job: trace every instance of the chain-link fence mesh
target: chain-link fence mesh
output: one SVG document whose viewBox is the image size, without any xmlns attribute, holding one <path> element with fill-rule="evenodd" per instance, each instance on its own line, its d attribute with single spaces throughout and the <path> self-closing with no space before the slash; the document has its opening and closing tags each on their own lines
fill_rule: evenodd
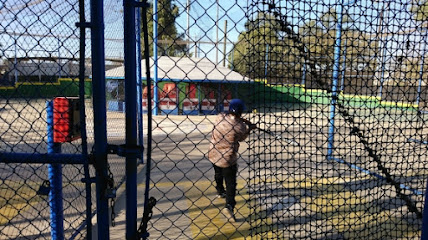
<svg viewBox="0 0 428 240">
<path fill-rule="evenodd" d="M 351 2 L 283 1 L 221 2 L 213 1 L 159 1 L 158 8 L 157 62 L 150 65 L 158 70 L 158 79 L 152 69 L 154 105 L 159 115 L 153 116 L 153 146 L 150 193 L 157 201 L 149 227 L 150 237 L 154 239 L 217 239 L 235 238 L 282 239 L 416 239 L 420 237 L 426 177 L 425 115 L 424 111 L 426 75 L 426 18 L 421 3 L 394 1 L 384 2 L 362 1 Z M 238 165 L 236 205 L 234 211 L 236 222 L 230 222 L 223 213 L 226 200 L 217 196 L 213 165 L 208 159 L 211 136 L 217 114 L 228 109 L 228 100 L 239 97 L 246 102 L 248 111 L 242 116 L 258 125 L 246 141 L 241 143 Z M 154 39 L 150 37 L 152 53 Z"/>
<path fill-rule="evenodd" d="M 162 0 L 148 2 L 149 43 L 152 89 L 147 88 L 144 59 L 138 71 L 143 81 L 140 89 L 143 131 L 145 137 L 150 130 L 152 139 L 140 138 L 140 143 L 151 143 L 151 161 L 149 194 L 157 200 L 148 228 L 150 239 L 221 239 L 240 238 L 275 239 L 420 239 L 426 176 L 426 142 L 425 132 L 427 15 L 424 1 L 405 2 L 397 1 L 380 2 L 374 1 L 337 2 L 325 1 L 221 1 Z M 2 153 L 48 153 L 46 101 L 59 96 L 75 97 L 79 95 L 79 28 L 79 1 L 0 1 L 1 32 L 0 93 L 0 148 Z M 49 201 L 44 188 L 48 179 L 48 164 L 1 163 L 0 239 L 30 238 L 50 240 L 52 231 Z M 247 109 L 242 116 L 257 125 L 247 139 L 240 143 L 233 222 L 223 213 L 227 199 L 217 196 L 213 165 L 208 158 L 212 132 L 218 113 L 227 112 L 234 97 L 245 101 Z M 119 145 L 125 142 L 125 80 L 123 48 L 123 1 L 104 1 L 107 132 L 109 144 Z M 95 188 L 89 196 L 82 179 L 96 174 L 82 166 L 65 164 L 62 176 L 65 239 L 83 239 L 87 236 L 84 228 L 86 207 L 93 211 L 96 207 L 87 205 L 86 196 L 95 202 Z M 114 224 L 110 231 L 113 239 L 124 237 L 124 208 L 121 184 L 126 176 L 124 158 L 109 154 L 108 186 L 118 190 L 118 204 L 114 207 L 115 197 L 110 204 Z M 85 101 L 89 153 L 93 143 L 93 130 L 90 42 L 88 33 L 86 44 Z M 145 164 L 140 164 L 138 182 L 138 216 L 142 217 L 145 183 Z M 61 145 L 63 154 L 81 154 L 84 150 L 85 140 L 77 140 Z M 137 16 L 138 40 L 143 40 L 141 21 Z M 152 103 L 153 117 L 147 118 L 148 102 Z M 147 130 L 147 121 L 151 121 L 152 128 Z"/>
<path fill-rule="evenodd" d="M 75 23 L 79 23 L 79 1 L 19 1 L 0 1 L 0 25 L 2 30 L 0 34 L 0 152 L 14 154 L 18 157 L 27 154 L 28 163 L 4 163 L 4 157 L 0 161 L 0 177 L 1 181 L 0 196 L 0 239 L 51 239 L 54 219 L 52 214 L 63 217 L 64 238 L 69 239 L 82 239 L 86 237 L 85 223 L 87 205 L 85 198 L 89 197 L 85 191 L 86 187 L 82 181 L 85 177 L 85 169 L 83 164 L 62 166 L 61 200 L 63 212 L 52 213 L 51 202 L 49 195 L 52 187 L 49 171 L 54 164 L 35 164 L 32 159 L 49 152 L 49 147 L 47 103 L 57 97 L 79 97 L 79 43 L 80 35 Z M 60 152 L 67 154 L 82 154 L 83 142 L 82 139 L 60 144 Z M 90 77 L 90 65 L 86 65 L 85 88 L 86 106 L 90 107 L 91 98 Z M 92 119 L 90 110 L 88 112 L 88 123 Z"/>
</svg>

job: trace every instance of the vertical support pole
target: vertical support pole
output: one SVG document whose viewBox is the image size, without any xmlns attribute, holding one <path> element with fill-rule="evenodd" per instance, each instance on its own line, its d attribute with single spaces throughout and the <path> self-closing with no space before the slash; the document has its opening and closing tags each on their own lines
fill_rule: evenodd
<svg viewBox="0 0 428 240">
<path fill-rule="evenodd" d="M 265 69 L 264 75 L 265 73 L 265 80 L 267 84 L 268 67 L 268 62 L 269 58 L 268 60 L 269 50 L 269 44 L 266 44 L 266 48 L 265 59 L 265 67 L 264 71 Z"/>
<path fill-rule="evenodd" d="M 62 69 L 61 62 L 60 49 L 61 45 L 60 38 L 58 38 L 58 62 L 59 74 L 59 78 L 61 78 L 61 73 Z"/>
<path fill-rule="evenodd" d="M 198 114 L 201 115 L 202 113 L 202 104 L 201 89 L 200 83 L 197 83 L 197 89 L 198 105 Z"/>
<path fill-rule="evenodd" d="M 126 59 L 125 64 L 125 100 L 126 110 L 125 115 L 126 131 L 125 146 L 136 146 L 137 140 L 137 127 L 136 100 L 137 102 L 136 90 L 137 86 L 136 81 L 136 46 L 135 15 L 134 0 L 124 0 L 124 58 Z M 135 156 L 126 156 L 126 239 L 136 239 L 137 235 L 137 205 L 136 207 L 137 197 L 136 193 L 137 191 L 136 181 L 137 171 L 137 162 Z"/>
<path fill-rule="evenodd" d="M 422 229 L 421 240 L 428 240 L 428 182 L 427 180 L 426 186 L 425 199 L 424 203 L 423 214 Z"/>
<path fill-rule="evenodd" d="M 340 4 L 337 5 L 337 9 L 336 11 L 338 15 L 338 20 L 336 28 L 336 37 L 334 51 L 334 58 L 333 73 L 331 98 L 330 113 L 329 121 L 328 142 L 327 159 L 331 159 L 333 151 L 334 143 L 334 122 L 336 105 L 338 96 L 337 91 L 337 86 L 340 68 L 341 41 L 342 29 L 343 11 L 344 1 L 342 0 Z"/>
<path fill-rule="evenodd" d="M 187 26 L 185 35 L 187 40 L 186 47 L 186 53 L 189 58 L 190 56 L 190 47 L 189 49 L 190 43 L 190 11 L 190 0 L 187 0 L 186 4 L 187 22 Z"/>
<path fill-rule="evenodd" d="M 147 231 L 147 225 L 151 215 L 150 213 L 151 211 L 149 200 L 150 179 L 151 169 L 152 140 L 152 111 L 150 110 L 152 107 L 151 101 L 149 100 L 147 104 L 149 110 L 147 114 L 147 126 L 148 130 L 147 134 L 146 169 L 146 177 L 144 195 L 144 210 L 143 215 L 142 222 L 140 226 L 141 235 L 138 237 L 142 237 L 143 239 L 147 239 L 149 235 Z M 149 51 L 148 33 L 147 12 L 147 8 L 143 8 L 142 17 L 143 24 L 144 42 L 144 53 L 146 72 L 146 79 L 147 87 L 149 90 L 147 93 L 147 97 L 151 100 L 151 86 L 150 67 L 149 58 L 150 60 Z M 157 0 L 154 0 L 154 13 L 157 15 Z M 155 44 L 154 48 L 157 53 L 156 44 L 157 39 L 155 38 Z M 155 88 L 155 94 L 157 94 L 157 88 Z M 157 16 L 156 19 L 154 24 L 157 24 Z M 157 66 L 155 66 L 155 71 L 157 71 Z M 154 26 L 154 30 L 158 27 Z M 154 102 L 158 101 L 156 98 Z M 157 32 L 156 35 L 157 38 Z"/>
<path fill-rule="evenodd" d="M 63 213 L 63 207 L 62 184 L 62 164 L 48 164 L 48 171 L 50 186 L 49 198 L 51 227 L 51 234 L 52 240 L 64 240 Z M 54 112 L 53 101 L 47 101 L 46 105 L 47 113 L 47 153 L 50 154 L 57 153 L 61 153 L 61 143 L 54 143 L 54 122 L 53 118 Z"/>
<path fill-rule="evenodd" d="M 16 85 L 18 82 L 18 76 L 17 65 L 18 67 L 17 62 L 17 41 L 15 38 L 14 48 L 15 46 L 14 51 L 15 54 L 14 59 L 14 76 L 15 80 L 14 87 L 16 87 Z"/>
<path fill-rule="evenodd" d="M 141 55 L 141 8 L 137 9 L 137 24 L 136 28 L 137 32 L 136 42 L 137 46 L 137 80 L 137 86 L 138 114 L 138 140 L 139 146 L 143 146 L 143 117 L 142 100 L 143 102 L 142 95 L 143 88 L 142 79 L 142 68 L 141 64 L 142 60 Z M 144 163 L 143 159 L 143 153 L 141 156 L 141 162 L 139 163 L 143 164 Z"/>
<path fill-rule="evenodd" d="M 232 72 L 234 69 L 234 50 L 236 46 L 234 45 L 233 45 L 231 53 L 231 63 L 230 61 L 231 67 Z"/>
<path fill-rule="evenodd" d="M 381 74 L 380 78 L 379 97 L 381 101 L 383 92 L 383 86 L 385 71 L 386 67 L 385 60 L 387 52 L 387 47 L 386 49 L 387 41 L 387 37 L 385 37 L 385 40 L 381 40 L 382 44 L 382 49 L 380 58 L 381 64 Z M 384 4 L 379 15 L 379 28 L 378 33 L 381 37 L 382 36 L 383 30 L 383 24 L 384 14 L 383 16 L 385 9 L 385 4 L 388 4 L 386 8 L 387 11 L 389 8 L 389 6 L 390 2 L 384 2 Z M 389 11 L 388 11 L 386 13 L 386 17 L 388 20 L 389 15 Z"/>
<path fill-rule="evenodd" d="M 96 173 L 97 214 L 98 239 L 102 240 L 106 239 L 110 239 L 109 228 L 109 218 L 108 197 L 106 194 L 108 174 L 107 149 L 106 105 L 105 80 L 104 26 L 103 15 L 103 0 L 97 1 L 90 1 L 91 7 L 91 21 L 92 25 L 91 32 L 92 70 L 93 103 L 94 119 L 94 142 L 93 155 L 95 163 Z"/>
<path fill-rule="evenodd" d="M 221 112 L 223 108 L 222 107 L 223 101 L 222 103 L 221 92 L 221 83 L 219 83 L 217 89 L 217 105 L 216 110 L 217 108 L 217 113 L 220 113 Z"/>
<path fill-rule="evenodd" d="M 344 87 L 344 81 L 346 70 L 346 58 L 347 42 L 347 37 L 345 40 L 343 54 L 342 71 L 341 76 L 340 91 L 343 95 Z"/>
<path fill-rule="evenodd" d="M 419 77 L 417 93 L 416 105 L 418 105 L 419 106 L 421 91 L 422 80 L 424 71 L 424 66 L 426 50 L 426 47 L 425 47 L 422 52 L 421 62 L 420 66 Z M 425 35 L 423 37 L 422 41 L 421 41 L 423 45 L 427 44 L 426 41 L 426 33 Z M 428 30 L 425 32 L 428 33 Z"/>
<path fill-rule="evenodd" d="M 158 103 L 159 99 L 158 88 L 158 61 L 157 63 L 158 57 L 158 51 L 157 47 L 158 43 L 158 2 L 157 0 L 153 0 L 153 29 L 153 34 L 154 44 L 153 48 L 154 54 L 153 52 L 154 68 L 154 77 L 153 75 L 154 83 L 154 104 L 153 113 L 154 115 L 158 115 Z M 151 129 L 147 130 L 150 131 Z"/>
<path fill-rule="evenodd" d="M 216 16 L 216 24 L 215 22 L 216 28 L 216 40 L 215 45 L 216 61 L 216 65 L 220 64 L 219 63 L 218 56 L 219 48 L 218 44 L 219 46 L 219 0 L 216 0 L 216 7 L 217 11 Z"/>
<path fill-rule="evenodd" d="M 302 79 L 301 84 L 304 88 L 305 85 L 306 79 L 306 68 L 307 68 L 306 64 L 306 60 L 304 60 L 302 68 Z"/>
<path fill-rule="evenodd" d="M 383 87 L 384 78 L 386 67 L 385 61 L 386 49 L 386 43 L 385 41 L 383 48 L 381 59 L 381 76 L 380 80 L 379 95 L 380 100 L 382 99 Z"/>
<path fill-rule="evenodd" d="M 177 111 L 177 115 L 181 114 L 180 113 L 180 93 L 179 82 L 173 84 L 175 84 L 176 100 L 175 98 L 176 104 L 176 110 L 173 111 Z"/>
<path fill-rule="evenodd" d="M 224 31 L 224 39 L 223 54 L 223 67 L 227 66 L 226 65 L 226 61 L 227 53 L 226 55 L 227 43 L 227 20 L 225 20 Z"/>
<path fill-rule="evenodd" d="M 86 30 L 84 24 L 86 23 L 85 12 L 85 5 L 84 0 L 79 0 L 79 17 L 80 27 L 79 60 L 79 84 L 80 118 L 82 145 L 82 153 L 85 157 L 85 159 L 89 159 L 87 157 L 88 152 L 87 145 L 86 119 L 85 102 L 85 61 L 86 39 Z M 84 165 L 85 186 L 86 200 L 86 223 L 87 239 L 92 239 L 92 204 L 91 187 L 89 167 L 89 163 L 87 161 Z"/>
</svg>

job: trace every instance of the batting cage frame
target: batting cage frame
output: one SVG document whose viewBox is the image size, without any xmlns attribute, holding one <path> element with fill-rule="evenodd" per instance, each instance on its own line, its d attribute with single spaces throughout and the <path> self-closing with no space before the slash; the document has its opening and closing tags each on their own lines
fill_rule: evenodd
<svg viewBox="0 0 428 240">
<path fill-rule="evenodd" d="M 0 1 L 0 123 L 0 239 L 347 239 L 428 239 L 427 186 L 427 79 L 428 1 L 368 1 L 262 0 L 258 1 L 126 0 L 73 0 L 69 1 L 39 0 Z"/>
</svg>

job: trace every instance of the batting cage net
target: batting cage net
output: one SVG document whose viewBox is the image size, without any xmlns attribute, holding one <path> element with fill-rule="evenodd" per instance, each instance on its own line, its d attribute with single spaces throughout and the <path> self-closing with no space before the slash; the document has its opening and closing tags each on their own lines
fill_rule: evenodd
<svg viewBox="0 0 428 240">
<path fill-rule="evenodd" d="M 242 5 L 238 3 L 203 4 L 191 1 L 190 14 L 190 34 L 185 21 L 176 29 L 188 34 L 183 37 L 168 35 L 159 38 L 159 82 L 155 82 L 153 96 L 159 90 L 158 116 L 153 116 L 153 162 L 150 192 L 158 201 L 148 228 L 153 238 L 234 239 L 247 238 L 264 239 L 420 239 L 426 179 L 425 101 L 427 25 L 425 3 L 394 1 L 383 2 L 369 1 L 252 1 Z M 233 222 L 223 212 L 228 199 L 218 198 L 218 185 L 215 181 L 214 166 L 209 160 L 210 145 L 217 114 L 228 110 L 230 98 L 244 100 L 248 110 L 241 116 L 258 126 L 240 146 L 238 164 L 236 205 L 233 211 L 235 218 Z M 187 16 L 186 6 L 176 2 L 180 15 Z M 199 47 L 198 41 L 214 41 L 211 47 Z M 168 38 L 176 39 L 174 48 L 166 44 Z M 159 20 L 160 35 L 168 31 Z M 169 8 L 162 2 L 159 6 L 159 13 Z M 203 72 L 203 76 L 193 78 L 194 71 Z M 211 64 L 202 65 L 205 57 L 210 58 Z M 224 65 L 233 72 L 222 72 Z M 232 73 L 242 74 L 237 81 Z M 182 52 L 171 57 L 172 50 Z"/>
<path fill-rule="evenodd" d="M 248 216 L 252 236 L 268 239 L 419 239 L 426 182 L 426 170 L 425 113 L 426 91 L 422 90 L 426 80 L 426 14 L 417 3 L 357 1 L 343 1 L 331 4 L 317 1 L 255 1 L 249 7 L 247 29 L 243 43 L 250 54 L 242 54 L 251 79 L 261 81 L 253 89 L 251 120 L 265 130 L 251 135 L 249 143 Z"/>
</svg>

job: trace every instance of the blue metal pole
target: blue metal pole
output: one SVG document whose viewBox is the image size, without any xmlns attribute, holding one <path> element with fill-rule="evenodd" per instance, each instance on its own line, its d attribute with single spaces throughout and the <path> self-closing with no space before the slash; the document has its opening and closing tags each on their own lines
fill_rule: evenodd
<svg viewBox="0 0 428 240">
<path fill-rule="evenodd" d="M 142 93 L 143 88 L 142 81 L 142 68 L 141 64 L 142 60 L 141 53 L 141 11 L 139 8 L 137 11 L 137 32 L 136 36 L 137 48 L 137 87 L 138 109 L 138 140 L 139 146 L 143 146 L 143 117 L 142 100 L 143 102 Z M 140 164 L 144 164 L 143 152 L 142 150 L 141 160 Z"/>
<path fill-rule="evenodd" d="M 50 186 L 49 198 L 51 227 L 51 234 L 52 240 L 64 240 L 63 213 L 63 207 L 62 184 L 62 164 L 48 164 L 48 171 Z M 54 143 L 54 129 L 53 131 L 54 123 L 53 116 L 54 112 L 53 105 L 53 101 L 47 101 L 46 105 L 47 113 L 47 154 L 57 153 L 61 153 L 61 143 Z"/>
<path fill-rule="evenodd" d="M 302 80 L 301 85 L 304 86 L 306 81 L 306 70 L 307 66 L 306 65 L 306 61 L 303 62 L 302 73 Z"/>
<path fill-rule="evenodd" d="M 91 7 L 91 44 L 92 66 L 93 107 L 94 117 L 94 140 L 93 155 L 95 163 L 96 175 L 97 213 L 97 217 L 98 239 L 103 240 L 110 239 L 109 228 L 109 216 L 108 197 L 106 193 L 107 187 L 108 172 L 107 151 L 107 138 L 106 115 L 106 103 L 105 80 L 104 26 L 103 7 L 104 0 L 99 0 L 97 1 L 90 1 Z"/>
<path fill-rule="evenodd" d="M 15 39 L 14 48 L 14 55 L 15 53 L 14 60 L 14 77 L 15 83 L 14 81 L 14 86 L 15 88 L 18 82 L 18 75 L 17 66 L 18 68 L 17 59 L 17 45 L 18 47 L 17 39 Z"/>
<path fill-rule="evenodd" d="M 386 66 L 385 61 L 385 57 L 387 53 L 387 47 L 386 49 L 387 42 L 387 38 L 386 36 L 384 41 L 381 42 L 383 43 L 382 46 L 383 50 L 382 48 L 381 63 L 381 74 L 379 92 L 379 97 L 381 101 L 382 97 L 382 96 L 384 77 Z M 387 10 L 386 15 L 387 13 L 386 18 L 390 17 L 389 16 L 389 11 L 388 12 Z M 383 27 L 382 25 L 381 32 L 383 32 Z M 388 7 L 389 9 L 389 6 Z"/>
<path fill-rule="evenodd" d="M 265 79 L 267 82 L 268 68 L 268 58 L 269 48 L 269 44 L 266 44 L 266 48 L 265 59 Z"/>
<path fill-rule="evenodd" d="M 124 56 L 126 60 L 125 63 L 125 102 L 126 110 L 125 114 L 126 132 L 126 137 L 125 142 L 126 146 L 135 146 L 137 142 L 137 108 L 136 103 L 137 99 L 136 92 L 137 85 L 136 80 L 136 52 L 135 9 L 133 5 L 135 0 L 124 0 Z M 136 239 L 137 235 L 137 187 L 136 183 L 137 179 L 137 161 L 135 156 L 126 156 L 126 239 Z"/>
<path fill-rule="evenodd" d="M 424 70 L 424 64 L 426 49 L 426 47 L 424 47 L 422 53 L 420 69 L 419 76 L 419 81 L 418 85 L 417 94 L 416 105 L 419 105 L 420 100 L 421 90 L 422 81 Z M 426 44 L 426 35 L 424 35 L 422 41 L 422 43 Z M 426 32 L 428 33 L 428 29 Z"/>
<path fill-rule="evenodd" d="M 338 4 L 336 11 L 338 15 L 338 20 L 336 28 L 336 37 L 334 51 L 333 79 L 332 82 L 332 90 L 329 124 L 330 124 L 328 134 L 328 142 L 327 159 L 332 158 L 334 143 L 334 124 L 335 112 L 338 93 L 337 95 L 337 86 L 340 68 L 341 41 L 342 30 L 343 10 L 344 1 L 342 0 L 340 4 Z"/>
<path fill-rule="evenodd" d="M 425 199 L 424 203 L 423 214 L 422 229 L 421 240 L 428 240 L 428 182 L 427 180 L 426 186 Z"/>
<path fill-rule="evenodd" d="M 202 105 L 201 88 L 200 83 L 197 83 L 197 89 L 198 105 L 198 115 L 201 115 L 202 113 Z"/>
<path fill-rule="evenodd" d="M 346 69 L 346 57 L 347 41 L 347 37 L 345 40 L 343 54 L 342 71 L 341 77 L 340 92 L 343 93 L 344 89 L 344 81 Z"/>
<path fill-rule="evenodd" d="M 153 75 L 154 83 L 154 106 L 153 113 L 154 115 L 158 115 L 158 103 L 159 99 L 158 92 L 158 61 L 157 63 L 158 57 L 158 50 L 157 46 L 158 44 L 158 2 L 157 0 L 153 0 L 153 16 L 154 20 L 153 25 L 153 34 L 154 44 L 153 48 L 154 54 L 153 52 L 154 66 L 154 77 Z M 152 129 L 148 129 L 149 132 Z"/>
<path fill-rule="evenodd" d="M 385 59 L 385 55 L 387 51 L 386 50 L 386 46 L 383 46 L 383 51 L 381 59 L 381 75 L 379 91 L 379 96 L 381 100 L 382 96 L 383 86 L 384 79 L 384 75 L 386 67 L 386 64 L 384 63 Z"/>
</svg>

